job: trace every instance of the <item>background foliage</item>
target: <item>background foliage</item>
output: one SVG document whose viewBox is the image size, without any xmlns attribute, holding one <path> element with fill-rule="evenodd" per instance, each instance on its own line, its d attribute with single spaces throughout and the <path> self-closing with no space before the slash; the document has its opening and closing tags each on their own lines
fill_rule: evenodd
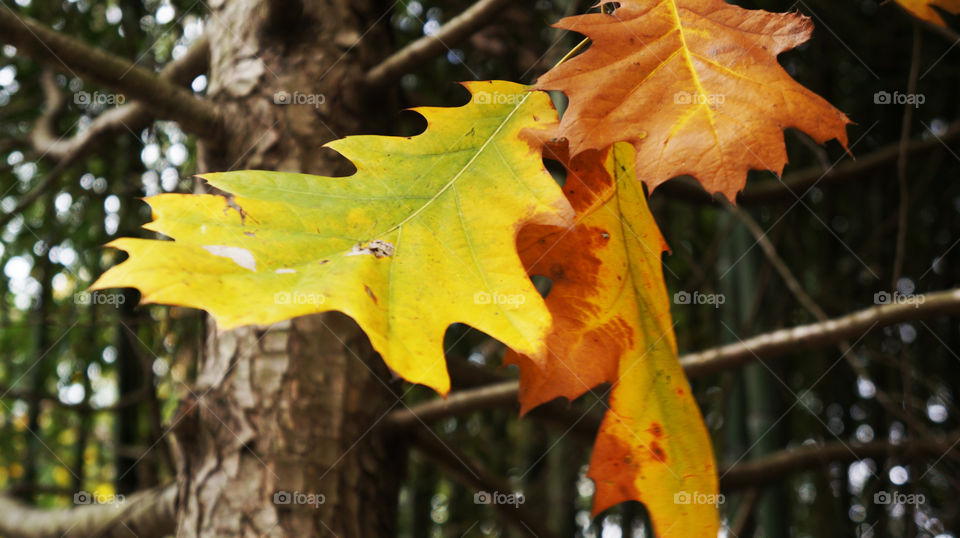
<svg viewBox="0 0 960 538">
<path fill-rule="evenodd" d="M 193 362 L 203 340 L 202 317 L 195 311 L 161 307 L 135 308 L 137 292 L 125 292 L 122 304 L 100 304 L 81 293 L 117 254 L 100 246 L 116 236 L 148 235 L 138 227 L 150 217 L 139 196 L 192 189 L 196 144 L 172 123 L 159 121 L 143 132 L 128 132 L 60 176 L 58 185 L 2 226 L 0 342 L 0 487 L 47 505 L 72 505 L 75 492 L 126 493 L 170 479 L 174 472 L 164 431 L 180 396 L 188 394 Z M 904 106 L 876 102 L 876 92 L 907 93 L 913 47 L 919 46 L 917 92 L 925 97 L 906 129 L 910 139 L 941 141 L 908 156 L 903 195 L 895 159 L 874 167 L 853 164 L 835 142 L 821 149 L 800 133 L 786 132 L 790 160 L 785 179 L 808 173 L 817 183 L 794 193 L 764 187 L 781 185 L 770 173 L 752 173 L 742 211 L 756 222 L 813 303 L 831 318 L 873 304 L 875 292 L 924 293 L 960 285 L 960 148 L 956 147 L 957 82 L 960 54 L 956 35 L 920 27 L 892 4 L 803 0 L 735 2 L 744 7 L 780 11 L 796 9 L 814 19 L 814 39 L 779 58 L 790 74 L 855 121 L 849 129 L 851 152 L 861 160 L 902 139 Z M 956 431 L 955 390 L 960 384 L 960 322 L 946 317 L 888 327 L 850 343 L 853 349 L 829 347 L 692 380 L 722 467 L 801 445 L 908 440 Z M 724 518 L 743 536 L 954 535 L 959 527 L 957 451 L 939 457 L 890 455 L 858 461 L 809 466 L 778 482 L 725 488 Z M 673 304 L 681 354 L 818 319 L 789 289 L 739 214 L 684 187 L 680 178 L 655 191 L 649 203 L 673 252 L 664 258 L 669 291 L 724 295 L 722 306 Z M 475 413 L 436 424 L 437 435 L 526 493 L 527 505 L 561 536 L 643 536 L 649 529 L 640 505 L 620 505 L 591 521 L 589 509 L 593 486 L 585 477 L 592 437 L 550 420 L 523 419 L 507 409 Z M 410 106 L 463 104 L 467 93 L 451 81 L 494 78 L 530 83 L 581 39 L 547 26 L 564 15 L 586 12 L 589 2 L 540 0 L 506 9 L 497 21 L 454 50 L 402 78 L 403 102 Z M 148 67 L 160 66 L 184 52 L 203 31 L 203 2 L 102 1 L 46 2 L 20 0 L 21 11 L 51 26 Z M 0 62 L 0 208 L 6 213 L 45 178 L 52 164 L 25 140 L 44 105 L 38 66 L 5 45 Z M 474 504 L 473 494 L 435 465 L 414 453 L 399 501 L 404 536 L 512 535 L 491 507 Z M 504 350 L 473 330 L 457 325 L 446 334 L 455 389 L 516 375 L 513 367 L 498 368 Z M 399 1 L 390 19 L 397 48 L 433 30 L 470 5 L 470 1 Z M 70 101 L 59 132 L 80 130 L 112 103 L 86 105 L 77 95 L 113 95 L 76 78 L 57 76 Z M 877 504 L 873 495 L 884 491 L 925 495 L 919 506 Z M 405 112 L 393 134 L 414 134 L 423 129 L 421 118 Z M 573 403 L 573 411 L 595 410 L 600 390 Z M 897 233 L 906 225 L 902 270 L 897 270 Z M 409 390 L 408 404 L 434 398 L 428 389 Z M 192 88 L 202 94 L 206 80 L 199 76 Z M 905 200 L 906 221 L 897 213 Z M 739 527 L 744 512 L 754 516 Z"/>
</svg>

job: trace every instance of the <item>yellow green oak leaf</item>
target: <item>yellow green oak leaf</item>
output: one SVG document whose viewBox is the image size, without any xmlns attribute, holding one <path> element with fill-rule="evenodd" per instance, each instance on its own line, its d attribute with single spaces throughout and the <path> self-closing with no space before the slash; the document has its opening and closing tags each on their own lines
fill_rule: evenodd
<svg viewBox="0 0 960 538">
<path fill-rule="evenodd" d="M 388 365 L 403 378 L 447 394 L 450 386 L 442 346 L 445 331 L 451 323 L 465 323 L 488 334 L 524 355 L 545 360 L 544 338 L 551 326 L 551 314 L 527 275 L 514 243 L 520 226 L 531 223 L 569 226 L 574 212 L 544 164 L 536 132 L 556 128 L 557 116 L 548 95 L 508 81 L 465 82 L 472 98 L 464 107 L 414 109 L 428 121 L 426 131 L 414 137 L 352 136 L 327 144 L 354 163 L 357 173 L 344 178 L 264 171 L 243 171 L 203 174 L 202 178 L 228 195 L 165 194 L 148 198 L 155 219 L 144 227 L 174 240 L 121 238 L 108 245 L 129 253 L 129 258 L 102 275 L 92 288 L 135 287 L 142 292 L 144 302 L 187 306 L 208 310 L 222 330 L 248 324 L 268 324 L 306 314 L 336 310 L 354 318 Z"/>
</svg>

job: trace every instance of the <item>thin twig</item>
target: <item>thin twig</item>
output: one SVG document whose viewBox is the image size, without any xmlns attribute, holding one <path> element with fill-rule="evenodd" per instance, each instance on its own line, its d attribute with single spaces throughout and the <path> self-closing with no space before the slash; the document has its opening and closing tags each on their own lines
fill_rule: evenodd
<svg viewBox="0 0 960 538">
<path fill-rule="evenodd" d="M 758 488 L 752 487 L 745 493 L 740 505 L 729 527 L 729 535 L 736 537 L 741 535 L 744 531 L 758 500 Z"/>
<path fill-rule="evenodd" d="M 431 59 L 442 54 L 492 21 L 495 15 L 511 4 L 508 0 L 480 0 L 446 23 L 434 34 L 420 38 L 390 56 L 369 71 L 365 78 L 365 84 L 368 89 L 381 89 L 398 80 L 405 74 L 414 70 Z"/>
<path fill-rule="evenodd" d="M 885 458 L 892 454 L 913 456 L 928 455 L 937 458 L 960 448 L 960 432 L 953 432 L 945 437 L 914 439 L 896 443 L 885 441 L 879 441 L 868 443 L 849 443 L 840 441 L 779 451 L 753 461 L 736 464 L 730 467 L 719 469 L 721 489 L 729 491 L 746 487 L 756 487 L 781 481 L 784 476 L 829 462 L 847 463 L 867 458 Z"/>
<path fill-rule="evenodd" d="M 767 259 L 783 280 L 789 290 L 801 305 L 819 321 L 824 321 L 829 318 L 822 309 L 804 290 L 787 265 L 778 254 L 774 246 L 758 223 L 745 211 L 727 201 L 726 198 L 721 198 L 721 203 L 735 216 L 741 221 L 754 237 Z"/>
<path fill-rule="evenodd" d="M 907 171 L 908 149 L 913 113 L 915 106 L 909 101 L 904 107 L 897 163 L 897 173 L 899 192 L 898 225 L 896 240 L 895 256 L 893 265 L 891 289 L 896 290 L 898 281 L 902 273 L 905 252 L 909 199 L 909 192 L 907 182 Z M 919 24 L 914 20 L 913 27 L 913 37 L 911 61 L 908 79 L 907 94 L 912 96 L 916 93 L 919 71 L 921 36 Z"/>
<path fill-rule="evenodd" d="M 897 290 L 904 263 L 909 213 L 909 190 L 907 181 L 908 145 L 915 106 L 908 100 L 904 107 L 901 129 L 900 148 L 897 164 L 897 175 L 899 194 L 899 200 L 895 254 L 891 278 L 891 290 Z M 921 33 L 920 26 L 915 19 L 913 23 L 913 36 L 911 52 L 911 60 L 908 78 L 907 91 L 908 96 L 916 95 L 920 63 Z M 906 346 L 902 346 L 899 357 L 901 377 L 902 395 L 898 409 L 903 409 L 906 414 L 913 416 L 909 403 L 912 391 L 912 376 Z M 918 419 L 905 421 L 912 432 L 907 435 L 915 434 L 923 425 Z M 914 536 L 915 532 L 912 526 L 909 526 L 908 536 Z M 911 516 L 916 516 L 916 507 L 913 507 Z M 926 428 L 919 430 L 926 432 Z"/>
</svg>

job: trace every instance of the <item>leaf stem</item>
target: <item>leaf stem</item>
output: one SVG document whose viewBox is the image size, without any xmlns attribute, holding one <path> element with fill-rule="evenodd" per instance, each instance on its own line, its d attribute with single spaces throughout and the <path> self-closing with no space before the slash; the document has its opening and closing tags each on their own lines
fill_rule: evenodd
<svg viewBox="0 0 960 538">
<path fill-rule="evenodd" d="M 590 38 L 585 38 L 563 56 L 554 66 L 554 67 L 558 66 L 563 63 L 569 59 L 574 55 L 579 52 L 584 48 L 590 43 Z"/>
</svg>

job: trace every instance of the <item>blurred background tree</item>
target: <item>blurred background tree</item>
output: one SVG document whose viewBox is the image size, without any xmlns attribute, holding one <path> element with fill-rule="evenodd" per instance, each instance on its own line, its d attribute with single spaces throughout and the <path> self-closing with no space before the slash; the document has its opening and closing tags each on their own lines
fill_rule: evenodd
<svg viewBox="0 0 960 538">
<path fill-rule="evenodd" d="M 557 402 L 517 419 L 513 368 L 500 368 L 503 347 L 467 327 L 453 326 L 446 335 L 454 392 L 447 407 L 437 407 L 435 393 L 391 380 L 350 324 L 334 315 L 266 330 L 217 335 L 201 313 L 181 308 L 138 306 L 137 291 L 87 295 L 86 288 L 119 254 L 102 246 L 116 236 L 148 236 L 149 210 L 138 197 L 202 189 L 190 176 L 197 171 L 260 168 L 349 174 L 349 165 L 321 144 L 355 132 L 412 135 L 425 125 L 402 107 L 463 104 L 467 94 L 454 81 L 493 78 L 531 83 L 582 38 L 548 27 L 560 17 L 595 9 L 585 0 L 543 0 L 527 3 L 458 0 L 330 1 L 317 6 L 297 1 L 20 0 L 0 4 L 0 287 L 0 535 L 162 535 L 175 530 L 174 499 L 180 494 L 181 534 L 227 533 L 434 536 L 651 536 L 642 505 L 627 503 L 590 518 L 592 486 L 585 469 L 607 388 L 602 386 L 571 404 Z M 663 267 L 670 293 L 723 294 L 723 305 L 673 304 L 677 338 L 715 446 L 725 498 L 720 507 L 728 536 L 955 536 L 960 526 L 956 391 L 960 385 L 960 322 L 956 303 L 883 317 L 872 311 L 855 330 L 835 335 L 822 322 L 875 306 L 887 294 L 927 294 L 960 286 L 960 121 L 957 101 L 960 35 L 915 20 L 891 2 L 735 1 L 746 8 L 803 12 L 816 23 L 813 40 L 779 58 L 791 75 L 850 116 L 851 159 L 835 142 L 820 148 L 798 131 L 785 132 L 791 162 L 782 180 L 768 173 L 753 172 L 737 208 L 718 202 L 686 178 L 676 178 L 652 194 L 650 204 L 672 250 Z M 264 510 L 275 491 L 292 484 L 328 497 L 322 511 Z M 830 337 L 769 351 L 749 338 L 803 324 Z M 728 344 L 742 348 L 734 361 L 698 370 L 699 352 Z M 476 504 L 477 492 L 524 491 L 520 507 Z M 286 105 L 277 94 L 298 92 L 324 98 L 321 104 Z M 922 95 L 918 106 L 886 102 L 884 95 Z M 296 400 L 287 392 L 300 381 L 317 394 Z"/>
</svg>

